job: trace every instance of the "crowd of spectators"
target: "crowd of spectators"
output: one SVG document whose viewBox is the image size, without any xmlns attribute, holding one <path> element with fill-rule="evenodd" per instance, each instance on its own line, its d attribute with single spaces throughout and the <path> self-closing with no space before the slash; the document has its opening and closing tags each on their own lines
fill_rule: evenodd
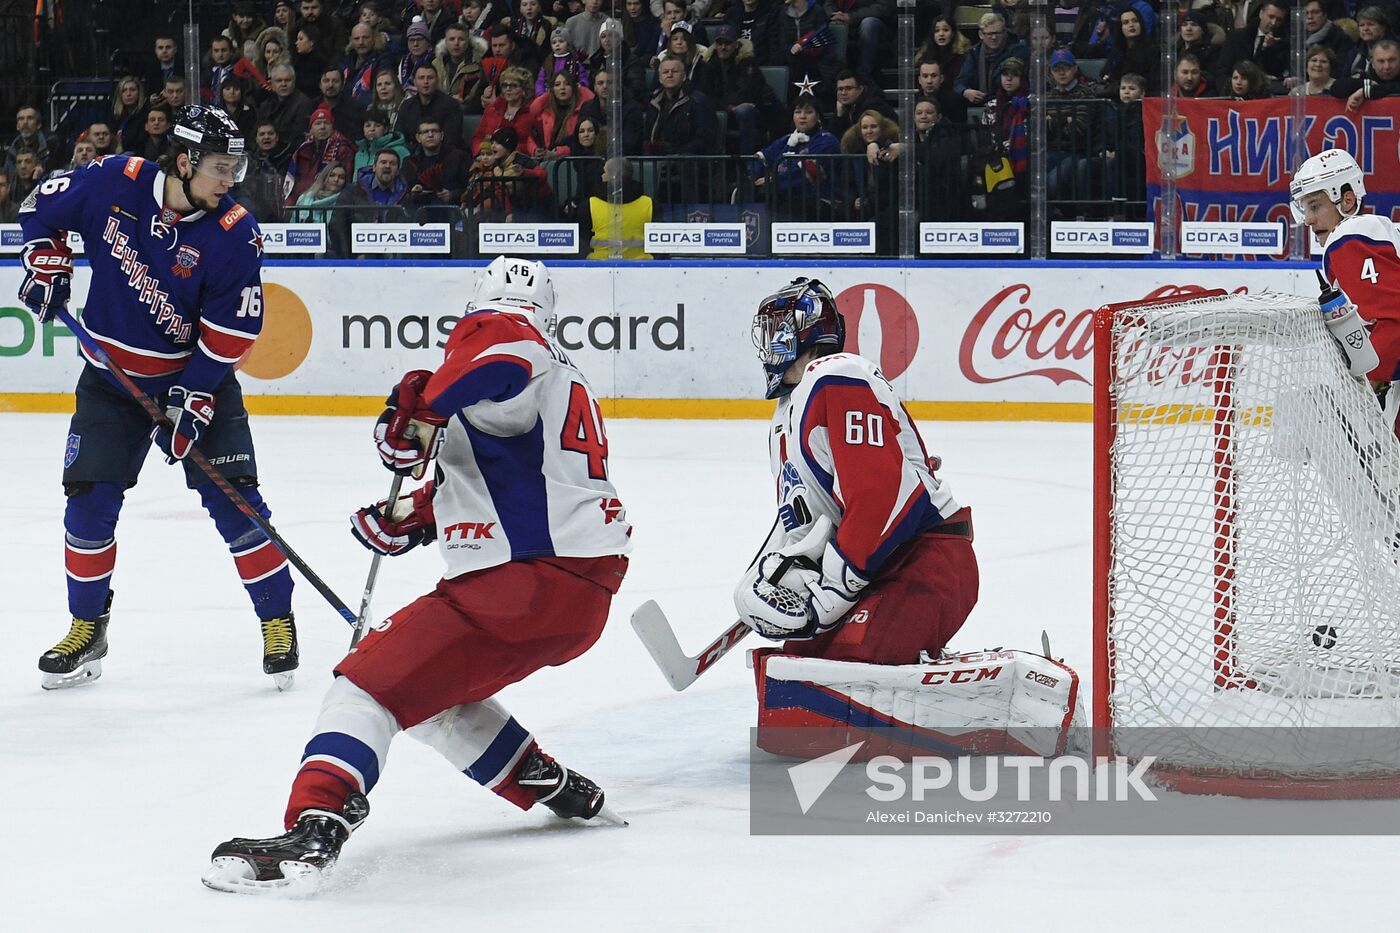
<svg viewBox="0 0 1400 933">
<path fill-rule="evenodd" d="M 252 141 L 251 171 L 234 193 L 262 221 L 332 220 L 354 205 L 356 218 L 511 219 L 562 212 L 586 223 L 609 178 L 624 176 L 630 204 L 642 197 L 631 163 L 604 165 L 613 136 L 627 156 L 727 156 L 737 178 L 660 173 L 657 201 L 736 203 L 781 193 L 786 216 L 877 219 L 881 239 L 890 242 L 901 159 L 914 159 L 923 219 L 1002 218 L 1024 208 L 1030 48 L 1043 48 L 1047 63 L 1046 183 L 1052 202 L 1068 204 L 1142 199 L 1141 98 L 1163 93 L 1244 100 L 1285 94 L 1332 95 L 1354 110 L 1400 91 L 1399 0 L 1307 0 L 1304 73 L 1293 74 L 1289 12 L 1283 0 L 1183 0 L 1179 22 L 1165 23 L 1154 0 L 1047 4 L 1047 19 L 1033 20 L 1029 0 L 1001 0 L 982 11 L 935 0 L 917 3 L 917 84 L 912 133 L 896 122 L 895 0 L 413 0 L 407 3 L 242 2 L 202 54 L 198 99 L 228 112 Z M 109 116 L 63 134 L 44 126 L 42 109 L 25 105 L 15 115 L 16 135 L 0 158 L 0 222 L 12 220 L 15 207 L 44 174 L 118 152 L 158 158 L 167 148 L 171 112 L 191 99 L 175 36 L 156 37 L 146 67 L 115 76 Z M 551 163 L 563 158 L 576 164 L 576 192 L 562 202 L 551 192 Z M 622 24 L 616 51 L 622 70 L 610 75 L 602 25 L 610 14 Z M 1159 87 L 1163 42 L 1175 42 L 1178 62 L 1170 87 Z M 860 171 L 834 171 L 843 153 Z M 620 99 L 621 125 L 612 126 L 612 100 Z"/>
</svg>

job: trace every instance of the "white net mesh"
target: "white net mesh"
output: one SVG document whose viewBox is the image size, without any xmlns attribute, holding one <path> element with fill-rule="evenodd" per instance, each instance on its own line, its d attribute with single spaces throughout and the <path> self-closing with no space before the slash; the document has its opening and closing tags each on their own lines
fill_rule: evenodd
<svg viewBox="0 0 1400 933">
<path fill-rule="evenodd" d="M 1116 749 L 1130 756 L 1151 740 L 1138 727 L 1176 727 L 1171 749 L 1151 748 L 1160 762 L 1189 767 L 1269 771 L 1297 777 L 1327 777 L 1400 770 L 1400 750 L 1371 730 L 1315 730 L 1315 726 L 1400 726 L 1400 449 L 1370 388 L 1350 376 L 1313 300 L 1264 292 L 1114 311 L 1110 385 L 1114 436 L 1107 451 L 1112 487 L 1109 578 L 1109 705 Z M 1287 731 L 1221 736 L 1217 727 L 1265 727 Z"/>
</svg>

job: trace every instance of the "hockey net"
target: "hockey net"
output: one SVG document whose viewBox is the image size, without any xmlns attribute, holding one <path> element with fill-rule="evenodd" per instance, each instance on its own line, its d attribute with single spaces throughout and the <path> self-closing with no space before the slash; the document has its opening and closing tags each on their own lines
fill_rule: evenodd
<svg viewBox="0 0 1400 933">
<path fill-rule="evenodd" d="M 1094 715 L 1099 752 L 1155 759 L 1154 771 L 1166 784 L 1188 792 L 1300 797 L 1400 796 L 1400 538 L 1400 449 L 1369 386 L 1351 377 L 1314 301 L 1286 294 L 1213 294 L 1112 306 L 1099 310 L 1095 324 L 1095 654 Z"/>
</svg>

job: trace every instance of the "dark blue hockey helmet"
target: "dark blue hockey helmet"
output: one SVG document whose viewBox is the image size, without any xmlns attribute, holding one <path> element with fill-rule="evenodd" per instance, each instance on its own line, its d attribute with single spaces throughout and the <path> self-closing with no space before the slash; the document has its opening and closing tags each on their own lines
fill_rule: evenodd
<svg viewBox="0 0 1400 933">
<path fill-rule="evenodd" d="M 194 170 L 206 172 L 236 183 L 244 179 L 248 165 L 247 141 L 238 125 L 221 109 L 199 105 L 187 105 L 177 109 L 172 117 L 171 138 L 187 150 L 191 166 Z M 204 160 L 206 154 L 226 155 L 233 158 L 220 160 Z"/>
<path fill-rule="evenodd" d="M 818 356 L 840 352 L 844 349 L 846 334 L 845 322 L 829 289 L 816 278 L 799 277 L 786 287 L 764 299 L 754 317 L 752 328 L 752 339 L 766 374 L 766 398 L 773 399 L 788 394 L 792 387 L 783 384 L 783 375 L 797 358 L 814 347 Z"/>
</svg>

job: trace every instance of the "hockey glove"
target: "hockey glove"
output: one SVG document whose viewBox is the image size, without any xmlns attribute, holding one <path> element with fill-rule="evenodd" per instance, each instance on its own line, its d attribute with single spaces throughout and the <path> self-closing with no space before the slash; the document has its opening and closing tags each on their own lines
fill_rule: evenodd
<svg viewBox="0 0 1400 933">
<path fill-rule="evenodd" d="M 167 393 L 165 413 L 173 428 L 171 432 L 158 425 L 152 428 L 151 437 L 166 455 L 169 465 L 185 459 L 200 439 L 204 430 L 211 422 L 214 415 L 215 401 L 212 394 L 188 389 L 178 385 L 170 388 Z"/>
<path fill-rule="evenodd" d="M 25 275 L 19 290 L 19 298 L 38 318 L 40 324 L 52 320 L 59 310 L 66 310 L 70 299 L 73 268 L 73 254 L 63 242 L 46 238 L 29 241 L 22 247 L 21 260 Z"/>
<path fill-rule="evenodd" d="M 428 465 L 441 447 L 446 420 L 422 403 L 422 395 L 432 374 L 425 369 L 408 372 L 393 389 L 386 400 L 386 408 L 376 423 L 374 434 L 377 449 L 384 465 L 397 474 L 420 479 L 425 475 Z"/>
<path fill-rule="evenodd" d="M 359 510 L 350 517 L 352 535 L 367 548 L 387 556 L 397 556 L 421 545 L 431 544 L 436 538 L 435 519 L 432 502 L 436 484 L 430 482 L 411 493 L 399 496 L 392 504 L 385 500 Z"/>
<path fill-rule="evenodd" d="M 836 627 L 857 601 L 858 595 L 868 584 L 840 555 L 830 540 L 834 530 L 829 518 L 823 516 L 817 519 L 802 538 L 777 550 L 763 554 L 742 578 L 735 592 L 735 605 L 741 619 L 762 636 L 773 639 L 803 639 L 817 636 Z"/>
</svg>

